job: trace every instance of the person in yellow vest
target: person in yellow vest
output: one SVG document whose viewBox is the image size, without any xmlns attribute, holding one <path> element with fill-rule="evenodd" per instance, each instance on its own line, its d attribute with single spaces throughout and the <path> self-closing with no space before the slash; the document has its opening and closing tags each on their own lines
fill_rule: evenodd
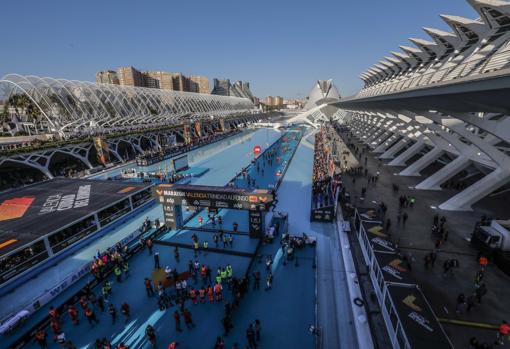
<svg viewBox="0 0 510 349">
<path fill-rule="evenodd" d="M 207 253 L 208 247 L 208 241 L 204 241 L 203 244 L 204 255 L 208 254 Z"/>
<path fill-rule="evenodd" d="M 226 270 L 227 277 L 230 281 L 232 279 L 233 275 L 233 269 L 231 265 L 227 265 Z"/>
<path fill-rule="evenodd" d="M 196 240 L 193 242 L 194 246 L 194 253 L 196 257 L 199 251 L 199 244 L 198 240 Z"/>
</svg>

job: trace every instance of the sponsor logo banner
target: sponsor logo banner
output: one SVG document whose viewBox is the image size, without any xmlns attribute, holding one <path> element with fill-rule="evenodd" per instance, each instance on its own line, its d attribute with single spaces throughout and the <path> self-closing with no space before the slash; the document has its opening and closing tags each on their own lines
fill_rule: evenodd
<svg viewBox="0 0 510 349">
<path fill-rule="evenodd" d="M 48 196 L 41 209 L 38 214 L 46 214 L 51 213 L 57 211 L 64 211 L 75 208 L 87 207 L 89 205 L 91 190 L 91 184 L 79 186 L 76 194 L 69 194 L 63 195 L 62 193 L 58 193 Z"/>
<path fill-rule="evenodd" d="M 34 201 L 36 197 L 28 196 L 26 197 L 18 197 L 10 199 L 4 200 L 0 206 L 0 221 L 2 221 L 19 218 L 23 217 L 26 212 L 30 207 Z"/>
</svg>

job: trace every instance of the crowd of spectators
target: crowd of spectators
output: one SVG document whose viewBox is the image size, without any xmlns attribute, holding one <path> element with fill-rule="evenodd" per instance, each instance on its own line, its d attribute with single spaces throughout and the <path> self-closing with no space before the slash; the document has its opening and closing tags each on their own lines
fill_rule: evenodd
<svg viewBox="0 0 510 349">
<path fill-rule="evenodd" d="M 0 169 L 0 192 L 8 189 L 15 188 L 42 181 L 48 178 L 39 171 L 30 169 L 26 169 L 20 170 L 19 168 L 9 167 L 6 166 Z"/>
<path fill-rule="evenodd" d="M 332 159 L 331 148 L 329 144 L 330 142 L 327 135 L 327 128 L 323 126 L 315 136 L 314 159 L 313 165 L 312 196 L 312 207 L 317 208 L 334 205 L 334 196 L 332 190 L 332 177 L 333 173 L 331 165 L 333 160 Z"/>
</svg>

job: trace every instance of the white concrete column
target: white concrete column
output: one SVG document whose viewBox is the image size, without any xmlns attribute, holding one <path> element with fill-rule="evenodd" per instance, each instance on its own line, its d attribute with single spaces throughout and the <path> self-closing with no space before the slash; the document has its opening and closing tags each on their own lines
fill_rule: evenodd
<svg viewBox="0 0 510 349">
<path fill-rule="evenodd" d="M 399 173 L 399 175 L 404 176 L 420 176 L 420 171 L 429 165 L 437 159 L 443 154 L 443 150 L 437 147 L 435 147 L 409 166 Z"/>
<path fill-rule="evenodd" d="M 389 137 L 385 139 L 376 146 L 375 149 L 372 150 L 373 153 L 383 153 L 387 149 L 394 143 L 398 136 L 397 134 L 394 134 Z"/>
<path fill-rule="evenodd" d="M 371 134 L 363 141 L 365 144 L 369 144 L 375 139 L 381 135 L 386 131 L 385 130 L 381 128 L 378 128 L 374 126 L 375 127 L 372 127 L 368 133 Z"/>
<path fill-rule="evenodd" d="M 470 164 L 471 160 L 461 155 L 452 161 L 417 185 L 415 187 L 416 189 L 425 190 L 441 190 L 440 185 L 464 169 Z"/>
<path fill-rule="evenodd" d="M 392 159 L 396 153 L 405 147 L 408 143 L 408 142 L 405 138 L 400 141 L 396 143 L 379 156 L 379 159 Z"/>
<path fill-rule="evenodd" d="M 470 211 L 472 210 L 471 205 L 483 198 L 505 184 L 510 181 L 510 171 L 499 168 L 492 172 L 448 200 L 439 206 L 440 209 L 449 210 L 455 210 Z"/>
<path fill-rule="evenodd" d="M 389 161 L 388 165 L 393 166 L 405 166 L 405 162 L 410 158 L 419 152 L 424 146 L 424 142 L 420 140 L 416 142 L 402 153 L 390 162 Z"/>
</svg>

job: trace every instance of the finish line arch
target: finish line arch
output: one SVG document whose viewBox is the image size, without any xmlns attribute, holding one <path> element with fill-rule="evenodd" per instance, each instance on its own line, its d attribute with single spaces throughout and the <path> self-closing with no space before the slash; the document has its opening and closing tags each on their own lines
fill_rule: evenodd
<svg viewBox="0 0 510 349">
<path fill-rule="evenodd" d="M 162 204 L 166 226 L 171 229 L 179 229 L 183 228 L 182 206 L 192 206 L 213 209 L 232 209 L 248 211 L 249 225 L 249 234 L 251 238 L 259 238 L 263 237 L 265 212 L 267 212 L 274 203 L 274 195 L 272 191 L 265 189 L 247 189 L 243 188 L 210 186 L 194 185 L 162 184 L 154 187 L 154 195 L 158 201 Z"/>
</svg>

